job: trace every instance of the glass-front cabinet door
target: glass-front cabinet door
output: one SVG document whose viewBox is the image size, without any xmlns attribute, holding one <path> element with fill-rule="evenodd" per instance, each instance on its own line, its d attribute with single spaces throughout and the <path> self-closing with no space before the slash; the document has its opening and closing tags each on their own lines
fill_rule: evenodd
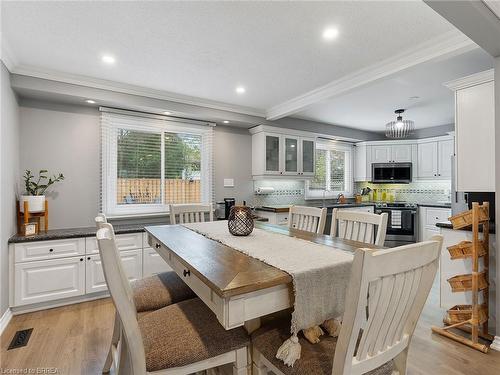
<svg viewBox="0 0 500 375">
<path fill-rule="evenodd" d="M 284 174 L 298 175 L 299 171 L 299 141 L 298 137 L 284 136 Z"/>
<path fill-rule="evenodd" d="M 314 176 L 315 147 L 315 143 L 314 139 L 300 138 L 301 152 L 301 158 L 302 164 L 300 174 L 306 176 Z"/>
<path fill-rule="evenodd" d="M 280 166 L 281 136 L 273 134 L 265 134 L 265 174 L 280 174 L 281 171 Z"/>
</svg>

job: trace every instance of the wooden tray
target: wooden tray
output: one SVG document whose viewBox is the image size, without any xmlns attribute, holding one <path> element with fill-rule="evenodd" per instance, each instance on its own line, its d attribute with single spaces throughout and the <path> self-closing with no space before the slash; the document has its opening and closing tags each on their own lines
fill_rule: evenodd
<svg viewBox="0 0 500 375">
<path fill-rule="evenodd" d="M 472 305 L 456 305 L 448 310 L 448 322 L 451 324 L 461 323 L 472 319 Z M 488 314 L 486 305 L 481 305 L 479 309 L 479 319 L 478 324 L 482 324 L 488 320 Z"/>
<path fill-rule="evenodd" d="M 451 278 L 447 280 L 452 288 L 452 292 L 463 292 L 472 290 L 472 274 L 465 274 L 463 275 L 458 275 Z M 480 291 L 488 287 L 488 281 L 486 280 L 485 273 L 483 272 L 478 274 L 478 287 Z"/>
<path fill-rule="evenodd" d="M 455 245 L 451 246 L 447 248 L 450 254 L 450 258 L 453 260 L 458 259 L 471 258 L 473 251 L 473 245 L 471 241 L 462 241 Z M 485 255 L 486 253 L 483 242 L 479 240 L 478 256 L 480 257 Z"/>
<path fill-rule="evenodd" d="M 460 229 L 472 225 L 472 210 L 468 210 L 459 214 L 449 217 L 449 221 L 453 224 L 453 229 Z M 483 206 L 479 206 L 479 220 L 480 222 L 484 221 L 489 220 L 487 209 Z"/>
</svg>

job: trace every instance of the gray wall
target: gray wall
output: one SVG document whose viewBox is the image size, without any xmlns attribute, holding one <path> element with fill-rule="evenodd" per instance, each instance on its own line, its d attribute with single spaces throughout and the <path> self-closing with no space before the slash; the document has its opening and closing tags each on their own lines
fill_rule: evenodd
<svg viewBox="0 0 500 375">
<path fill-rule="evenodd" d="M 53 187 L 48 195 L 49 203 L 51 228 L 67 228 L 93 225 L 93 219 L 98 211 L 100 183 L 100 155 L 99 113 L 97 109 L 69 104 L 61 104 L 24 98 L 21 102 L 20 112 L 21 136 L 23 140 L 21 147 L 21 170 L 30 169 L 36 171 L 47 168 L 51 173 L 63 172 L 66 179 Z M 217 200 L 227 197 L 233 197 L 240 201 L 245 200 L 250 201 L 252 196 L 251 163 L 251 137 L 248 130 L 217 125 L 215 129 L 214 150 L 215 178 L 215 195 Z M 235 188 L 223 188 L 223 178 L 234 178 Z M 166 220 L 162 218 L 151 222 Z"/>
<path fill-rule="evenodd" d="M 449 132 L 451 132 L 455 130 L 455 128 L 454 124 L 448 124 L 446 125 L 426 128 L 420 129 L 416 129 L 414 134 L 412 138 L 415 139 L 419 139 L 432 137 L 445 135 Z"/>
<path fill-rule="evenodd" d="M 8 293 L 9 289 L 8 266 L 8 238 L 17 232 L 16 223 L 16 213 L 15 206 L 17 186 L 19 179 L 19 115 L 17 99 L 10 86 L 10 76 L 8 71 L 4 65 L 0 62 L 1 109 L 0 136 L 0 173 L 1 177 L 0 192 L 0 307 L 0 318 L 8 308 Z"/>
<path fill-rule="evenodd" d="M 22 100 L 20 110 L 21 145 L 20 149 L 21 171 L 29 169 L 35 172 L 41 169 L 47 169 L 52 174 L 62 172 L 65 176 L 65 180 L 52 187 L 48 192 L 50 229 L 93 225 L 93 219 L 97 213 L 100 184 L 100 140 L 99 113 L 97 109 L 80 106 L 56 104 L 46 102 Z"/>
</svg>

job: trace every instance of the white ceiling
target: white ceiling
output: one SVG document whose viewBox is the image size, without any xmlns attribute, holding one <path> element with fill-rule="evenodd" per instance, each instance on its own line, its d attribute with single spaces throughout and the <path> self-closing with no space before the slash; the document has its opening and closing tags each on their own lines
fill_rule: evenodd
<svg viewBox="0 0 500 375">
<path fill-rule="evenodd" d="M 264 110 L 354 71 L 389 57 L 409 47 L 449 31 L 454 28 L 422 2 L 227 2 L 10 2 L 2 2 L 2 25 L 5 36 L 19 65 L 30 66 L 132 84 Z M 335 25 L 341 30 L 338 40 L 327 43 L 321 39 L 322 30 L 329 25 Z M 104 52 L 115 55 L 118 63 L 113 67 L 104 67 L 99 58 Z M 247 94 L 240 96 L 235 94 L 234 89 L 239 83 L 247 88 Z"/>
<path fill-rule="evenodd" d="M 403 117 L 414 121 L 417 129 L 454 123 L 454 95 L 443 83 L 478 72 L 492 68 L 495 60 L 480 48 L 475 50 L 450 58 L 420 64 L 385 79 L 376 81 L 350 93 L 317 103 L 298 113 L 294 117 L 340 125 L 371 131 L 383 131 L 387 122 L 394 120 L 395 116 L 394 111 L 399 108 L 407 109 Z M 411 98 L 416 96 L 420 98 Z"/>
</svg>

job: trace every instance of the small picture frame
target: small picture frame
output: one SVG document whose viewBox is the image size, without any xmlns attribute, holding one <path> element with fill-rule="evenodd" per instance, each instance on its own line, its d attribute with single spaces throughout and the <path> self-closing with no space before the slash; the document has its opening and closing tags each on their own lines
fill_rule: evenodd
<svg viewBox="0 0 500 375">
<path fill-rule="evenodd" d="M 20 234 L 20 235 L 25 236 L 33 236 L 39 233 L 38 223 L 36 222 L 30 222 L 28 223 L 22 223 L 20 229 L 21 229 Z"/>
</svg>

